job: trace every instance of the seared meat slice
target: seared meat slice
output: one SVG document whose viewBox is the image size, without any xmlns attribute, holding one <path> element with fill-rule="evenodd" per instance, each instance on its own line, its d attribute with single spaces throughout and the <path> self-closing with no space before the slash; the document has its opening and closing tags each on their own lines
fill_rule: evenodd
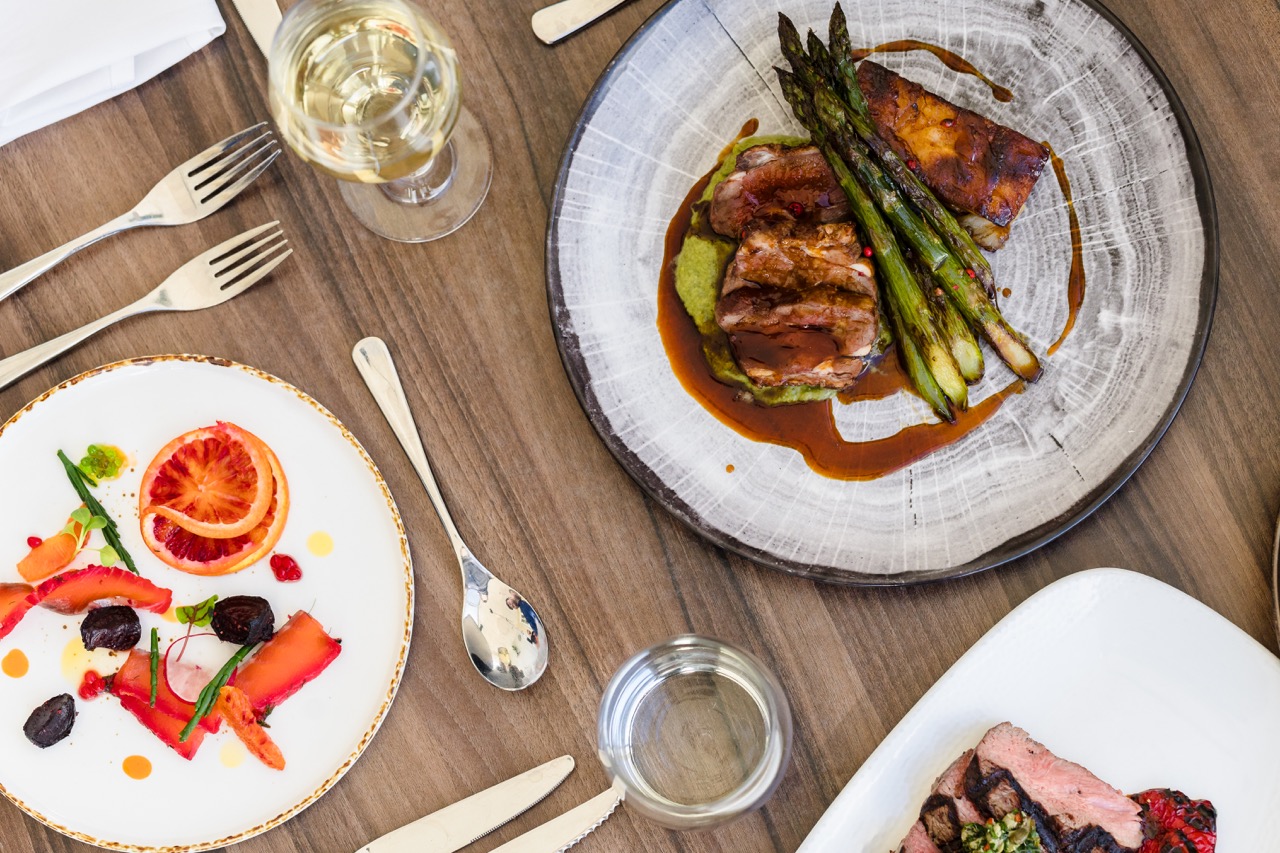
<svg viewBox="0 0 1280 853">
<path fill-rule="evenodd" d="M 978 745 L 965 773 L 965 792 L 985 817 L 1000 818 L 1012 811 L 1021 810 L 1032 816 L 1049 853 L 1119 853 L 1138 850 L 1144 839 L 1139 805 L 1079 765 L 1059 758 L 1019 728 L 1005 722 L 989 730 Z"/>
<path fill-rule="evenodd" d="M 853 226 L 844 222 L 818 225 L 793 222 L 752 221 L 745 229 L 744 237 L 727 272 L 716 310 L 716 321 L 727 334 L 738 364 L 753 381 L 762 386 L 805 385 L 842 389 L 853 383 L 861 372 L 878 332 L 877 292 L 870 263 L 862 257 Z"/>
<path fill-rule="evenodd" d="M 984 820 L 974 803 L 969 800 L 965 792 L 965 773 L 974 756 L 973 750 L 967 750 L 942 773 L 935 783 L 921 810 L 920 817 L 900 847 L 900 853 L 959 853 L 961 829 L 965 823 L 980 823 Z"/>
<path fill-rule="evenodd" d="M 1026 201 L 1050 156 L 1046 147 L 1016 131 L 953 104 L 874 62 L 863 60 L 857 70 L 858 83 L 866 97 L 874 123 L 883 138 L 903 160 L 917 163 L 917 172 L 945 204 L 961 212 L 973 214 L 1000 228 L 1009 226 Z M 974 223 L 965 223 L 972 233 Z"/>
<path fill-rule="evenodd" d="M 722 235 L 737 239 L 749 221 L 764 218 L 795 219 L 812 222 L 831 222 L 849 218 L 848 202 L 820 150 L 812 145 L 790 148 L 770 143 L 746 149 L 737 157 L 736 170 L 717 186 L 711 202 L 710 217 L 712 228 Z"/>
</svg>

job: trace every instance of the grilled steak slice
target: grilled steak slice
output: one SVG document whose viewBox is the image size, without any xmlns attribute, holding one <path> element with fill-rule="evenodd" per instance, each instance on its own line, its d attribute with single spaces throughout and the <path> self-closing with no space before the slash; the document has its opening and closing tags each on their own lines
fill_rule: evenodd
<svg viewBox="0 0 1280 853">
<path fill-rule="evenodd" d="M 716 321 L 727 334 L 738 364 L 753 381 L 762 386 L 807 385 L 840 389 L 850 386 L 861 372 L 878 332 L 877 292 L 870 263 L 862 257 L 853 226 L 844 222 L 818 225 L 784 221 L 754 221 L 749 224 L 725 278 L 716 310 Z"/>
<path fill-rule="evenodd" d="M 965 791 L 965 774 L 974 754 L 974 750 L 967 750 L 946 769 L 936 781 L 921 810 L 920 818 L 900 847 L 900 853 L 961 853 L 961 830 L 965 823 L 979 823 L 984 820 L 977 807 L 968 798 Z"/>
<path fill-rule="evenodd" d="M 965 791 L 984 817 L 1000 818 L 1012 811 L 1021 810 L 1032 816 L 1035 820 L 1047 853 L 1119 853 L 1138 850 L 1143 840 L 1140 806 L 1081 766 L 1059 758 L 1020 729 L 1007 722 L 990 729 L 977 746 L 965 774 Z"/>
<path fill-rule="evenodd" d="M 763 218 L 792 219 L 813 222 L 831 222 L 849 218 L 848 202 L 820 150 L 812 145 L 791 148 L 770 143 L 746 149 L 737 157 L 736 170 L 717 186 L 711 202 L 710 217 L 712 228 L 720 234 L 737 239 L 750 220 Z"/>
<path fill-rule="evenodd" d="M 1050 156 L 1046 147 L 1016 131 L 953 104 L 874 62 L 863 60 L 857 70 L 858 83 L 866 97 L 875 126 L 885 140 L 902 159 L 917 163 L 917 172 L 945 204 L 961 212 L 974 214 L 995 226 L 1006 227 L 1014 220 L 1033 188 Z M 985 235 L 989 243 L 999 236 Z"/>
</svg>

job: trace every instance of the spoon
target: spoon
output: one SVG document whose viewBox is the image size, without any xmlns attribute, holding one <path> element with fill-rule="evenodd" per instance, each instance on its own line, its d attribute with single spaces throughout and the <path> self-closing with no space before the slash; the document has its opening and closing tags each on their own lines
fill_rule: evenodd
<svg viewBox="0 0 1280 853">
<path fill-rule="evenodd" d="M 1276 533 L 1273 545 L 1272 588 L 1275 626 L 1277 634 L 1277 642 L 1280 643 L 1280 520 L 1278 520 Z"/>
<path fill-rule="evenodd" d="M 542 622 L 531 605 L 515 590 L 497 578 L 478 561 L 463 540 L 448 510 L 429 463 L 394 363 L 385 342 L 376 337 L 368 337 L 356 343 L 352 355 L 357 368 L 416 471 L 452 544 L 462 572 L 464 595 L 461 621 L 463 641 L 473 665 L 484 678 L 500 689 L 514 691 L 528 687 L 540 678 L 548 665 L 548 639 Z"/>
</svg>

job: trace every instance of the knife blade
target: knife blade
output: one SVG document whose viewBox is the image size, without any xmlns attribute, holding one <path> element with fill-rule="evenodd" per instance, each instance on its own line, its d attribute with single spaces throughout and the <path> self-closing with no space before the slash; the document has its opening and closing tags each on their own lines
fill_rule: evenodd
<svg viewBox="0 0 1280 853">
<path fill-rule="evenodd" d="M 574 767 L 574 758 L 565 755 L 443 808 L 387 834 L 359 849 L 356 853 L 452 853 L 507 823 L 544 799 L 567 777 Z"/>
<path fill-rule="evenodd" d="M 577 843 L 601 825 L 616 809 L 623 799 L 623 789 L 616 780 L 613 786 L 590 800 L 495 849 L 491 853 L 560 853 Z"/>
<path fill-rule="evenodd" d="M 282 21 L 282 14 L 277 0 L 232 0 L 232 3 L 264 56 L 268 56 L 274 34 Z"/>
</svg>

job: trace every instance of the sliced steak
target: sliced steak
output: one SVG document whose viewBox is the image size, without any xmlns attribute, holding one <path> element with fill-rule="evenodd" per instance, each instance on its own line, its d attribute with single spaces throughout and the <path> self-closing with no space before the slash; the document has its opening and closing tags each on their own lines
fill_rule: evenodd
<svg viewBox="0 0 1280 853">
<path fill-rule="evenodd" d="M 871 265 L 861 254 L 853 226 L 846 223 L 816 225 L 793 222 L 756 220 L 749 224 L 727 272 L 716 309 L 716 321 L 726 333 L 740 367 L 756 383 L 763 386 L 806 385 L 839 389 L 850 386 L 861 372 L 878 332 L 877 294 Z"/>
<path fill-rule="evenodd" d="M 903 160 L 915 161 L 917 173 L 947 206 L 983 219 L 993 226 L 1006 227 L 1016 218 L 1050 157 L 1046 147 L 1012 129 L 949 102 L 921 86 L 867 59 L 858 66 L 857 79 L 870 107 L 871 116 L 881 136 Z M 965 227 L 983 232 L 984 246 L 999 241 L 1000 233 L 972 220 Z"/>
<path fill-rule="evenodd" d="M 965 792 L 984 817 L 1000 818 L 1012 811 L 1021 810 L 1034 817 L 1047 853 L 1119 853 L 1138 850 L 1143 838 L 1140 806 L 1081 766 L 1059 758 L 1019 728 L 1006 721 L 988 731 L 978 745 L 965 773 Z"/>
<path fill-rule="evenodd" d="M 820 150 L 812 145 L 793 147 L 770 144 L 745 149 L 738 157 L 735 171 L 717 186 L 711 202 L 710 217 L 712 228 L 722 235 L 737 239 L 746 225 L 753 219 L 794 219 L 810 222 L 832 222 L 849 218 L 848 201 Z"/>
<path fill-rule="evenodd" d="M 967 750 L 940 775 L 921 809 L 920 818 L 901 845 L 900 853 L 961 853 L 961 831 L 965 823 L 981 823 L 984 819 L 975 804 L 968 799 L 965 790 L 965 773 L 974 756 L 974 750 Z"/>
</svg>

